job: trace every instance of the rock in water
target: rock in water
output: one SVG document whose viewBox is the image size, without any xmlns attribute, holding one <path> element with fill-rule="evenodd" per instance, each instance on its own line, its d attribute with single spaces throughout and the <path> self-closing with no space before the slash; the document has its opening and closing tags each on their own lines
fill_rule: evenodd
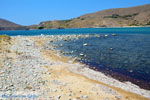
<svg viewBox="0 0 150 100">
<path fill-rule="evenodd" d="M 84 43 L 83 46 L 88 46 L 88 44 L 86 43 Z"/>
</svg>

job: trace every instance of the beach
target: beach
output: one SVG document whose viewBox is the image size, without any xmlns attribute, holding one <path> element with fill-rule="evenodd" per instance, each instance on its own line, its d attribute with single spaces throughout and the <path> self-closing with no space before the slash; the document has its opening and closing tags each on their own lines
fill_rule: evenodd
<svg viewBox="0 0 150 100">
<path fill-rule="evenodd" d="M 12 98 L 23 99 L 21 98 L 33 99 L 33 98 L 38 100 L 42 99 L 47 100 L 150 100 L 150 91 L 143 89 L 138 86 L 133 84 L 130 82 L 121 82 L 115 79 L 100 72 L 90 69 L 89 66 L 79 62 L 74 58 L 65 56 L 60 53 L 52 43 L 56 41 L 64 40 L 65 41 L 69 41 L 73 39 L 85 38 L 91 35 L 41 35 L 37 36 L 11 36 L 10 43 L 8 41 L 4 41 L 4 45 L 0 53 L 2 58 L 0 69 L 0 99 L 8 99 Z"/>
</svg>

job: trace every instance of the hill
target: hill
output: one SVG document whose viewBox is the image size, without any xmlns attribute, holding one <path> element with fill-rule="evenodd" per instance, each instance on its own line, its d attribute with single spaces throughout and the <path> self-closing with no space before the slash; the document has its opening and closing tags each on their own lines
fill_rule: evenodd
<svg viewBox="0 0 150 100">
<path fill-rule="evenodd" d="M 127 27 L 144 26 L 150 26 L 150 4 L 146 5 L 144 5 L 135 7 L 125 8 L 119 8 L 111 9 L 100 11 L 94 13 L 86 14 L 82 16 L 75 18 L 67 20 L 61 20 L 47 21 L 41 22 L 41 23 L 37 25 L 25 26 L 19 25 L 4 19 L 1 19 L 0 17 L 0 30 L 18 30 L 35 29 L 52 29 L 59 28 L 57 29 L 66 28 L 89 28 L 106 27 Z"/>
<path fill-rule="evenodd" d="M 7 20 L 3 19 L 0 18 L 0 30 L 23 30 L 27 29 L 27 27 L 19 25 Z"/>
<path fill-rule="evenodd" d="M 75 18 L 67 20 L 62 20 L 48 21 L 42 22 L 38 25 L 30 26 L 30 28 L 37 28 L 41 29 L 44 28 L 48 29 L 55 28 L 82 28 L 99 27 L 120 27 L 137 26 L 146 26 L 150 25 L 150 5 L 144 5 L 142 6 L 133 7 L 127 8 L 122 8 L 110 9 L 97 12 L 88 14 Z"/>
</svg>

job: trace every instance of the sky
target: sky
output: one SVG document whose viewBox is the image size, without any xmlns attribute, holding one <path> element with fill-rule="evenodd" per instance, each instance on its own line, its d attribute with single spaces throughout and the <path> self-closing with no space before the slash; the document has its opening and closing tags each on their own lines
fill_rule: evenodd
<svg viewBox="0 0 150 100">
<path fill-rule="evenodd" d="M 18 24 L 25 25 L 39 24 L 41 21 L 56 20 L 63 20 L 78 17 L 85 14 L 103 10 L 105 9 L 116 8 L 122 8 L 135 6 L 147 4 L 150 4 L 150 0 L 0 0 L 0 18 L 6 19 L 16 23 Z"/>
</svg>

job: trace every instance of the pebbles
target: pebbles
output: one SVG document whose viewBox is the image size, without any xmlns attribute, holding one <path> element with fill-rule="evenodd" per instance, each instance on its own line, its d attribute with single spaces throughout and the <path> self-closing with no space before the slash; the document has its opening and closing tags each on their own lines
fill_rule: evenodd
<svg viewBox="0 0 150 100">
<path fill-rule="evenodd" d="M 65 83 L 64 83 L 58 80 L 52 80 L 52 83 L 56 85 L 66 86 L 65 85 L 67 84 Z"/>
<path fill-rule="evenodd" d="M 87 95 L 83 95 L 82 97 L 81 95 L 81 98 L 86 99 L 89 97 Z"/>
<path fill-rule="evenodd" d="M 108 37 L 107 33 L 106 35 L 103 36 Z"/>
<path fill-rule="evenodd" d="M 120 88 L 124 90 L 128 91 L 144 96 L 148 98 L 150 98 L 150 91 L 148 90 L 141 89 L 141 88 L 129 82 L 125 82 L 125 83 L 119 81 L 108 76 L 107 76 L 100 72 L 97 72 L 87 67 L 83 67 L 80 65 L 76 65 L 78 66 L 73 66 L 69 68 L 70 70 L 71 71 L 78 74 L 83 75 L 91 79 L 93 79 L 107 84 L 112 86 Z M 98 85 L 98 87 L 100 87 L 104 92 L 109 94 L 116 95 L 117 98 L 119 96 L 120 99 L 120 96 L 116 93 L 118 92 L 114 91 L 111 89 L 107 87 Z"/>
<path fill-rule="evenodd" d="M 88 46 L 88 44 L 86 43 L 84 43 L 83 46 Z"/>
<path fill-rule="evenodd" d="M 57 95 L 57 100 L 60 100 L 61 96 L 60 94 L 58 97 Z"/>
<path fill-rule="evenodd" d="M 84 56 L 84 54 L 82 53 L 80 53 L 80 56 Z"/>
<path fill-rule="evenodd" d="M 43 75 L 52 75 L 53 73 L 47 71 L 47 69 L 41 66 L 50 66 L 55 64 L 54 62 L 48 61 L 44 59 L 40 51 L 45 48 L 44 47 L 40 47 L 42 48 L 36 46 L 35 41 L 32 40 L 28 37 L 14 37 L 17 41 L 17 43 L 12 46 L 10 50 L 18 52 L 21 54 L 16 53 L 16 55 L 15 59 L 8 59 L 4 61 L 4 67 L 0 72 L 0 91 L 1 91 L 5 93 L 11 92 L 9 93 L 16 93 L 17 91 L 21 91 L 29 93 L 34 91 L 41 97 L 45 97 L 45 96 L 49 97 L 50 100 L 61 100 L 64 96 L 64 94 L 61 94 L 60 91 L 65 91 L 65 89 L 61 88 L 62 89 L 58 88 L 63 86 L 67 87 L 70 83 L 69 82 L 65 82 L 61 80 L 57 79 L 50 80 L 49 83 L 55 87 L 46 88 L 48 89 L 46 90 L 45 90 L 41 87 L 46 86 L 48 81 L 43 79 Z M 112 83 L 116 85 L 122 86 L 126 86 L 128 85 L 123 85 L 119 83 L 117 84 L 115 83 L 113 79 L 109 79 L 106 77 L 102 75 L 96 74 L 100 72 L 91 71 L 90 69 L 82 67 L 80 64 L 73 64 L 77 69 L 78 70 L 74 69 L 72 70 L 73 72 L 77 71 L 77 73 L 81 74 L 93 79 L 102 81 L 102 82 L 106 83 L 110 82 L 110 84 Z M 70 86 L 70 90 L 67 94 L 71 100 L 77 100 L 81 99 L 85 100 L 91 98 L 91 95 L 84 93 L 84 90 L 79 91 L 80 95 L 78 95 L 73 91 Z M 97 92 L 100 90 L 99 89 L 105 92 L 105 93 L 114 95 L 116 99 L 122 99 L 122 96 L 118 95 L 115 91 L 107 87 L 102 86 L 98 85 L 99 86 L 93 86 L 93 90 L 91 87 L 91 92 Z M 50 40 L 54 43 L 55 39 L 58 40 L 63 39 L 68 41 L 68 39 L 74 39 L 70 36 L 66 36 L 62 37 L 58 36 L 43 36 L 43 38 L 51 38 L 51 37 L 55 38 L 54 40 Z M 78 35 L 80 36 L 73 35 L 77 39 L 84 36 L 82 35 Z M 54 96 L 50 96 L 52 97 L 47 96 L 49 94 L 47 93 L 57 94 Z M 80 56 L 87 56 L 82 53 L 81 52 Z M 46 49 L 54 49 L 47 46 Z M 85 35 L 84 37 L 88 37 L 92 35 Z M 72 66 L 72 62 L 70 62 L 70 67 Z M 139 87 L 134 87 L 130 89 L 138 88 Z M 85 43 L 84 46 L 88 45 L 89 44 Z M 74 96 L 78 96 L 78 99 L 74 97 Z M 56 62 L 56 64 L 58 63 L 60 62 Z M 128 84 L 130 83 L 125 83 Z M 140 92 L 142 91 L 137 91 Z"/>
<path fill-rule="evenodd" d="M 117 36 L 117 34 L 112 34 L 112 36 Z"/>
<path fill-rule="evenodd" d="M 35 45 L 34 41 L 33 41 L 26 37 L 15 37 L 16 41 L 16 45 L 15 43 L 10 49 L 15 52 L 21 52 L 21 54 L 16 53 L 16 57 L 14 62 L 14 59 L 5 60 L 3 69 L 0 70 L 1 73 L 0 76 L 4 76 L 5 77 L 0 77 L 0 91 L 4 91 L 2 92 L 9 91 L 28 91 L 26 90 L 33 91 L 40 91 L 41 86 L 45 85 L 46 84 L 44 80 L 41 78 L 43 74 L 43 73 L 47 73 L 47 69 L 41 66 L 45 66 L 52 65 L 52 62 L 45 60 L 41 54 L 40 49 Z"/>
</svg>

